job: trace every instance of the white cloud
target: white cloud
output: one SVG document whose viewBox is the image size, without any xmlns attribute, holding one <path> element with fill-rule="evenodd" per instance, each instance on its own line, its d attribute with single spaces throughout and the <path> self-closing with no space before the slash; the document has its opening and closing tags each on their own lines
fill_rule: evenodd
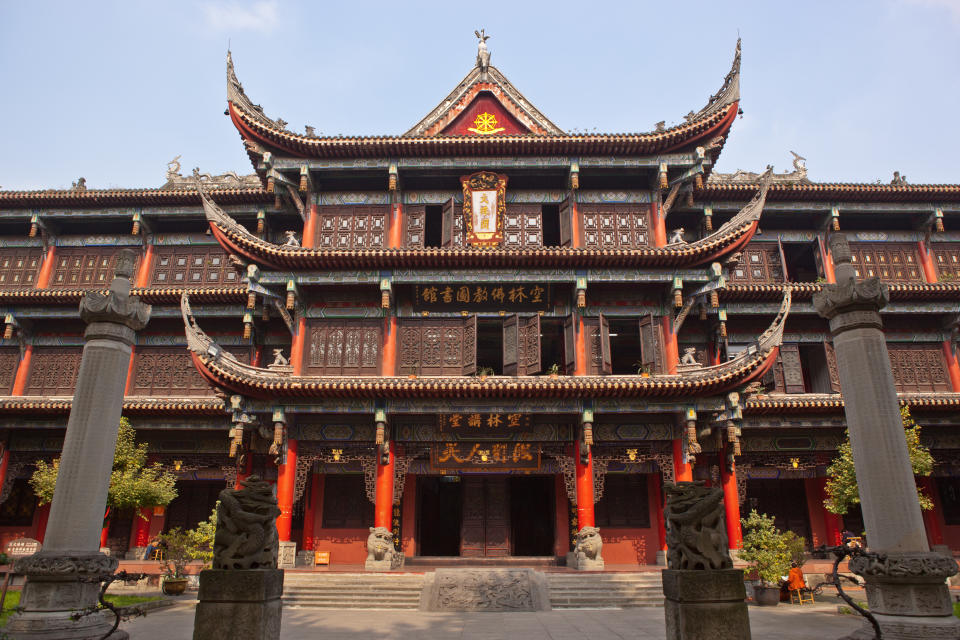
<svg viewBox="0 0 960 640">
<path fill-rule="evenodd" d="M 954 21 L 960 23 L 960 0 L 908 0 L 908 4 L 912 4 L 926 7 L 943 9 L 952 17 Z"/>
<path fill-rule="evenodd" d="M 218 31 L 230 32 L 245 31 L 256 31 L 266 33 L 272 32 L 279 25 L 279 8 L 277 0 L 261 0 L 250 3 L 225 1 L 205 3 L 203 7 L 204 14 L 207 24 L 212 28 Z"/>
</svg>

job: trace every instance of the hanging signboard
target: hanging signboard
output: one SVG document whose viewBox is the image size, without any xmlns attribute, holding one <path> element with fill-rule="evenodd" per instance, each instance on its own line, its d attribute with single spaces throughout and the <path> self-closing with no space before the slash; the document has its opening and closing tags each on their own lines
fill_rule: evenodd
<svg viewBox="0 0 960 640">
<path fill-rule="evenodd" d="M 431 465 L 436 469 L 443 470 L 488 471 L 501 470 L 538 470 L 540 466 L 540 451 L 539 444 L 518 442 L 482 442 L 478 443 L 462 442 L 444 442 L 434 444 L 431 450 Z"/>
<path fill-rule="evenodd" d="M 467 245 L 486 247 L 498 246 L 502 240 L 503 218 L 505 207 L 507 176 L 490 172 L 479 172 L 460 178 L 463 186 L 464 201 L 463 208 Z"/>
<path fill-rule="evenodd" d="M 548 310 L 551 305 L 551 286 L 545 283 L 506 283 L 493 285 L 415 285 L 414 310 L 419 311 L 533 311 Z"/>
<path fill-rule="evenodd" d="M 523 431 L 530 431 L 532 427 L 531 415 L 527 413 L 455 413 L 453 414 L 441 414 L 437 417 L 439 433 L 445 433 L 456 434 L 461 437 L 492 436 Z"/>
</svg>

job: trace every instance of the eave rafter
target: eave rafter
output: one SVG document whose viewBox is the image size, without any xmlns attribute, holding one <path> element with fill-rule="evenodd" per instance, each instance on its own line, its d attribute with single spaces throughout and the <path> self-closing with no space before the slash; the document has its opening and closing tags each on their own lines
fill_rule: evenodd
<svg viewBox="0 0 960 640">
<path fill-rule="evenodd" d="M 469 377 L 434 377 L 413 379 L 393 376 L 364 378 L 346 377 L 295 376 L 287 372 L 243 364 L 217 344 L 200 328 L 191 311 L 188 294 L 181 298 L 181 309 L 188 345 L 194 363 L 201 375 L 213 385 L 230 392 L 261 398 L 298 397 L 425 398 L 433 397 L 516 398 L 684 397 L 718 393 L 743 386 L 763 376 L 776 360 L 792 298 L 788 289 L 774 320 L 753 345 L 728 362 L 682 374 L 657 374 L 647 378 L 639 376 L 600 376 L 566 377 L 555 379 L 536 377 L 492 377 L 485 380 Z"/>
</svg>

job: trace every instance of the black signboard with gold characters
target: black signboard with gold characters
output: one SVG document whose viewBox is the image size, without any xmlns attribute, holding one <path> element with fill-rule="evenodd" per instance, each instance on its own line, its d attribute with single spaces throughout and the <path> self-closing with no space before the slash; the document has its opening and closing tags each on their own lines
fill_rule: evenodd
<svg viewBox="0 0 960 640">
<path fill-rule="evenodd" d="M 540 449 L 537 443 L 509 442 L 446 442 L 433 444 L 431 451 L 431 464 L 435 469 L 444 470 L 489 471 L 508 470 L 538 470 L 540 466 Z"/>
<path fill-rule="evenodd" d="M 531 415 L 526 413 L 456 413 L 452 414 L 441 414 L 437 417 L 438 423 L 438 429 L 440 433 L 456 434 L 460 437 L 481 437 L 502 435 L 531 430 L 532 424 Z"/>
<path fill-rule="evenodd" d="M 414 288 L 415 293 L 414 306 L 415 311 L 537 311 L 549 309 L 551 302 L 551 286 L 544 283 L 508 283 L 510 284 L 434 285 L 417 285 Z"/>
</svg>

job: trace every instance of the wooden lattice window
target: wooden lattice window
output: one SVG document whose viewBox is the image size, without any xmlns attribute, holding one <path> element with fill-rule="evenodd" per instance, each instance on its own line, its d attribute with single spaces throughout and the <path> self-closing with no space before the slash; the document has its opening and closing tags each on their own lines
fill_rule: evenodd
<svg viewBox="0 0 960 640">
<path fill-rule="evenodd" d="M 230 264 L 226 254 L 219 246 L 167 246 L 158 247 L 151 277 L 151 285 L 159 287 L 194 287 L 233 284 L 239 282 L 239 274 Z"/>
<path fill-rule="evenodd" d="M 505 318 L 503 326 L 503 375 L 530 375 L 541 371 L 540 324 L 540 315 L 520 316 L 513 314 Z"/>
<path fill-rule="evenodd" d="M 379 374 L 381 339 L 381 322 L 376 320 L 361 320 L 317 320 L 310 322 L 308 332 L 309 348 L 305 354 L 305 368 L 308 373 L 315 375 L 325 375 L 374 376 Z"/>
<path fill-rule="evenodd" d="M 932 245 L 932 251 L 936 265 L 937 270 L 938 280 L 942 281 L 953 282 L 960 281 L 960 244 L 956 243 L 942 244 L 937 243 Z"/>
<path fill-rule="evenodd" d="M 743 250 L 740 259 L 729 271 L 729 278 L 731 282 L 744 283 L 775 283 L 784 282 L 784 275 L 779 245 L 763 243 L 765 244 L 751 244 Z"/>
<path fill-rule="evenodd" d="M 637 248 L 647 246 L 649 241 L 649 231 L 648 212 L 636 206 L 603 204 L 581 204 L 578 211 L 580 226 L 580 238 L 582 246 L 588 248 Z"/>
<path fill-rule="evenodd" d="M 32 248 L 4 249 L 0 250 L 0 289 L 13 289 L 34 287 L 38 271 L 43 258 L 43 252 L 40 247 Z"/>
<path fill-rule="evenodd" d="M 899 344 L 887 344 L 895 382 L 898 392 L 922 392 L 951 391 L 951 386 L 941 345 Z"/>
<path fill-rule="evenodd" d="M 442 222 L 441 237 L 441 247 L 464 247 L 464 226 L 463 205 L 457 204 L 452 197 L 443 205 L 441 217 Z"/>
<path fill-rule="evenodd" d="M 82 347 L 35 347 L 31 362 L 31 369 L 25 395 L 42 396 L 68 396 L 73 394 L 80 365 L 82 353 Z"/>
<path fill-rule="evenodd" d="M 357 474 L 326 474 L 324 478 L 322 527 L 330 529 L 364 529 L 374 525 L 374 506 L 366 497 L 365 483 L 363 475 Z"/>
<path fill-rule="evenodd" d="M 799 344 L 791 343 L 785 343 L 780 346 L 778 356 L 772 368 L 764 377 L 764 383 L 772 387 L 775 392 L 793 394 L 806 392 L 799 348 Z"/>
<path fill-rule="evenodd" d="M 409 205 L 404 208 L 405 232 L 405 246 L 409 248 L 423 248 L 425 245 L 426 221 L 426 207 L 423 205 Z"/>
<path fill-rule="evenodd" d="M 477 338 L 476 315 L 465 318 L 431 319 L 405 319 L 400 321 L 398 338 L 400 354 L 399 363 L 399 374 L 404 375 L 425 375 L 429 376 L 444 375 L 456 376 L 473 374 L 476 370 L 476 354 Z"/>
<path fill-rule="evenodd" d="M 612 370 L 612 360 L 610 350 L 609 323 L 602 313 L 597 317 L 583 317 L 583 322 L 586 340 L 587 375 L 611 374 Z"/>
<path fill-rule="evenodd" d="M 650 516 L 646 474 L 609 474 L 605 476 L 603 496 L 595 505 L 595 515 L 596 525 L 600 527 L 627 527 L 650 528 Z"/>
<path fill-rule="evenodd" d="M 51 286 L 61 288 L 108 288 L 113 277 L 116 258 L 119 249 L 103 247 L 57 247 L 55 254 L 56 265 Z M 141 257 L 137 255 L 137 265 Z"/>
<path fill-rule="evenodd" d="M 658 319 L 649 314 L 639 319 L 639 330 L 641 345 L 641 366 L 645 368 L 651 373 L 665 373 L 664 360 L 662 327 Z"/>
<path fill-rule="evenodd" d="M 16 373 L 20 360 L 20 352 L 19 348 L 2 348 L 0 351 L 0 395 L 8 395 L 11 391 Z"/>
<path fill-rule="evenodd" d="M 542 214 L 540 205 L 507 205 L 504 215 L 503 226 L 503 247 L 508 248 L 526 248 L 541 247 L 543 243 Z"/>
<path fill-rule="evenodd" d="M 387 221 L 389 213 L 389 205 L 380 205 L 368 206 L 353 205 L 349 206 L 319 206 L 318 248 L 336 250 L 380 248 L 384 247 Z"/>
<path fill-rule="evenodd" d="M 135 361 L 134 376 L 131 393 L 137 396 L 187 396 L 212 395 L 213 391 L 209 385 L 196 370 L 189 353 L 185 347 L 137 347 L 135 351 Z M 234 355 L 239 361 L 246 362 L 248 356 L 238 350 Z"/>
<path fill-rule="evenodd" d="M 882 281 L 893 282 L 921 282 L 925 280 L 918 259 L 916 246 L 912 244 L 878 243 L 851 243 L 852 261 L 858 278 L 864 278 L 879 277 Z"/>
</svg>

